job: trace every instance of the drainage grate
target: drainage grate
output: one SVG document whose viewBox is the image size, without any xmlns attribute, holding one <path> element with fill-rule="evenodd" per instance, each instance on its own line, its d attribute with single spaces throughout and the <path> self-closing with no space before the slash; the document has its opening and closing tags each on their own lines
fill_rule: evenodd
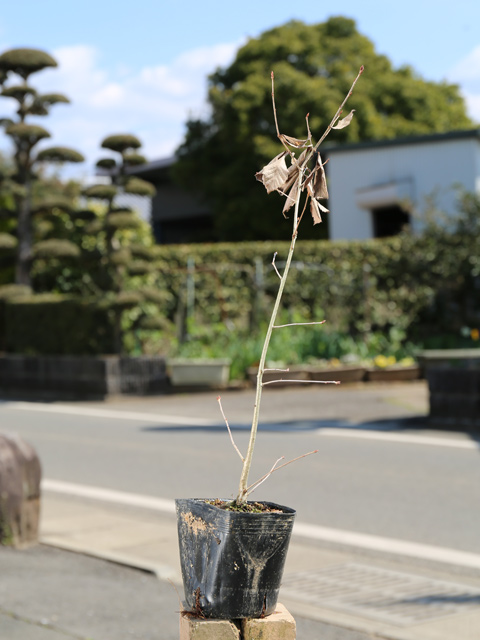
<svg viewBox="0 0 480 640">
<path fill-rule="evenodd" d="M 282 584 L 282 595 L 297 600 L 320 607 L 331 608 L 353 614 L 376 619 L 398 626 L 407 626 L 446 616 L 464 613 L 480 606 L 480 590 L 465 585 L 432 579 L 404 573 L 372 567 L 358 563 L 338 564 L 316 571 L 306 571 L 285 575 Z"/>
</svg>

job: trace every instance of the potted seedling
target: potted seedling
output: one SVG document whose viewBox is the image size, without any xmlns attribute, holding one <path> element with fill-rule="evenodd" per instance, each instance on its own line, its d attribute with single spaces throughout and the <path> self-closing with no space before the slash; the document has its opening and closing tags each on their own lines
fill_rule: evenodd
<svg viewBox="0 0 480 640">
<path fill-rule="evenodd" d="M 275 267 L 275 255 L 272 263 L 280 280 L 279 288 L 266 334 L 258 368 L 254 409 L 248 449 L 244 456 L 235 444 L 219 398 L 221 409 L 234 447 L 243 462 L 237 496 L 233 500 L 197 498 L 176 500 L 181 565 L 187 609 L 203 617 L 230 619 L 258 617 L 272 613 L 276 605 L 285 560 L 295 515 L 295 509 L 268 502 L 255 502 L 247 500 L 253 490 L 277 470 L 294 461 L 281 463 L 281 457 L 264 476 L 249 484 L 249 475 L 257 433 L 263 387 L 285 379 L 264 381 L 268 348 L 273 331 L 280 330 L 286 325 L 277 325 L 276 321 L 295 248 L 300 223 L 308 205 L 315 225 L 322 221 L 321 215 L 328 210 L 318 201 L 329 198 L 324 168 L 318 149 L 332 129 L 341 129 L 349 125 L 354 115 L 353 111 L 340 120 L 343 108 L 363 71 L 362 66 L 348 93 L 319 141 L 314 144 L 306 115 L 307 138 L 302 140 L 280 133 L 276 112 L 274 90 L 274 76 L 272 71 L 272 103 L 277 135 L 285 149 L 255 175 L 269 193 L 276 191 L 285 196 L 284 215 L 293 209 L 292 238 L 286 263 L 282 275 Z M 322 324 L 318 323 L 294 323 L 299 324 Z M 304 454 L 301 458 L 317 451 Z"/>
</svg>

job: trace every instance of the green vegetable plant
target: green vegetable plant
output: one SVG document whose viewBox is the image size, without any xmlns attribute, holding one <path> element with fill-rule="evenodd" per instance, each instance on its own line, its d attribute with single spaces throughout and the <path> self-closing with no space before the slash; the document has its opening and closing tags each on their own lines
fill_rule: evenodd
<svg viewBox="0 0 480 640">
<path fill-rule="evenodd" d="M 280 279 L 280 283 L 263 344 L 258 369 L 254 409 L 247 452 L 244 457 L 235 444 L 219 399 L 220 406 L 235 449 L 242 460 L 242 468 L 237 497 L 233 502 L 237 507 L 241 507 L 247 500 L 248 495 L 275 471 L 294 461 L 294 459 L 277 466 L 283 458 L 278 459 L 270 471 L 254 483 L 249 485 L 249 476 L 258 429 L 262 392 L 265 385 L 284 381 L 284 379 L 263 382 L 264 372 L 272 370 L 266 368 L 268 350 L 273 332 L 292 326 L 322 324 L 324 322 L 276 324 L 277 319 L 294 252 L 300 224 L 308 206 L 315 225 L 322 222 L 322 214 L 329 211 L 320 201 L 329 198 L 324 166 L 318 149 L 332 129 L 343 129 L 351 123 L 354 115 L 354 110 L 341 119 L 342 111 L 364 69 L 362 65 L 349 91 L 320 139 L 314 144 L 309 125 L 309 113 L 306 117 L 307 136 L 304 140 L 280 133 L 275 103 L 274 74 L 271 74 L 272 88 L 272 104 L 277 136 L 285 149 L 255 174 L 256 178 L 264 185 L 268 193 L 276 191 L 286 198 L 283 210 L 284 218 L 293 207 L 292 228 L 292 236 L 288 254 L 282 275 L 275 265 L 275 254 L 272 261 L 272 265 Z M 302 458 L 317 451 L 313 451 L 303 455 Z"/>
</svg>

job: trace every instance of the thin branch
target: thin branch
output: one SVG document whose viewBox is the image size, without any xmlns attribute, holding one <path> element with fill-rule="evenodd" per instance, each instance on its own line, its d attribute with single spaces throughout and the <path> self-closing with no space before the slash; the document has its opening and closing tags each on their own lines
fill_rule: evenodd
<svg viewBox="0 0 480 640">
<path fill-rule="evenodd" d="M 271 384 L 284 382 L 293 383 L 297 383 L 318 384 L 333 384 L 337 385 L 340 384 L 340 381 L 324 381 L 312 380 L 290 379 L 278 379 L 273 381 L 262 382 L 262 386 Z"/>
<path fill-rule="evenodd" d="M 271 475 L 276 471 L 292 463 L 313 454 L 319 453 L 317 449 L 312 451 L 307 453 L 290 460 L 279 466 L 276 466 L 280 460 L 284 459 L 284 456 L 283 456 L 277 460 L 270 471 L 255 482 L 247 488 L 248 494 L 252 493 L 255 489 Z"/>
<path fill-rule="evenodd" d="M 277 252 L 275 252 L 272 261 L 272 265 L 274 268 L 279 278 L 282 279 L 282 277 L 278 270 L 276 266 L 275 261 L 277 254 Z"/>
<path fill-rule="evenodd" d="M 280 133 L 278 125 L 276 109 L 275 103 L 274 88 L 274 73 L 272 70 L 271 74 L 272 94 L 272 102 L 274 118 L 276 128 L 277 136 L 280 137 Z"/>
<path fill-rule="evenodd" d="M 247 488 L 247 495 L 252 492 L 266 480 L 270 477 L 270 476 L 275 470 L 279 462 L 284 459 L 284 455 L 279 458 L 276 461 L 268 473 L 263 476 L 262 477 Z"/>
<path fill-rule="evenodd" d="M 217 400 L 219 404 L 222 415 L 226 424 L 231 441 L 234 448 L 242 461 L 243 462 L 244 462 L 244 458 L 238 448 L 234 441 L 232 433 L 227 419 L 223 410 L 223 408 L 221 402 L 221 397 L 219 396 L 218 395 Z"/>
<path fill-rule="evenodd" d="M 318 325 L 322 325 L 327 322 L 324 319 L 323 321 L 313 322 L 305 322 L 293 323 L 281 325 L 274 325 L 273 328 L 281 328 L 293 326 L 297 326 Z"/>
<path fill-rule="evenodd" d="M 312 136 L 309 125 L 309 113 L 307 113 L 306 116 L 306 123 L 307 129 L 308 139 L 311 140 Z"/>
<path fill-rule="evenodd" d="M 304 214 L 305 213 L 310 196 L 308 194 L 307 196 L 304 205 L 303 209 L 299 217 L 294 233 L 295 237 L 298 233 L 298 229 Z M 299 184 L 299 190 L 301 191 L 303 187 Z"/>
<path fill-rule="evenodd" d="M 276 128 L 277 136 L 280 140 L 290 156 L 292 157 L 292 153 L 288 146 L 285 143 L 280 133 L 278 123 L 275 103 L 274 88 L 274 73 L 275 72 L 271 71 L 272 94 L 272 104 L 275 124 Z"/>
<path fill-rule="evenodd" d="M 289 368 L 285 369 L 269 368 L 265 368 L 264 371 L 265 372 L 277 371 L 278 372 L 289 372 Z"/>
<path fill-rule="evenodd" d="M 362 74 L 364 70 L 364 66 L 362 65 L 359 70 L 358 74 L 353 82 L 349 91 L 338 109 L 329 125 L 324 133 L 320 139 L 316 144 L 313 149 L 312 153 L 317 150 L 320 145 L 328 135 L 338 119 L 342 111 L 344 106 L 351 95 L 357 82 Z"/>
</svg>

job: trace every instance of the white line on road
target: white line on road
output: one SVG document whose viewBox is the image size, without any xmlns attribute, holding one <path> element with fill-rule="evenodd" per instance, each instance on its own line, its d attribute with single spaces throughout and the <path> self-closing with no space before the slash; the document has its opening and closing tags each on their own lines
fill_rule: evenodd
<svg viewBox="0 0 480 640">
<path fill-rule="evenodd" d="M 351 428 L 322 428 L 317 431 L 318 435 L 327 436 L 353 438 L 373 440 L 379 440 L 409 444 L 417 444 L 458 448 L 476 450 L 480 450 L 480 444 L 474 441 L 465 439 L 458 437 L 447 437 L 427 436 L 413 433 L 409 434 L 401 433 L 384 432 L 372 430 L 371 431 L 364 428 Z"/>
<path fill-rule="evenodd" d="M 141 507 L 163 512 L 171 513 L 175 513 L 175 504 L 173 500 L 158 498 L 137 494 L 117 491 L 108 489 L 77 484 L 47 479 L 43 479 L 41 483 L 42 490 L 101 501 L 103 501 L 130 506 Z"/>
<path fill-rule="evenodd" d="M 60 404 L 50 404 L 7 401 L 0 403 L 0 407 L 4 406 L 9 409 L 24 411 L 41 412 L 111 419 L 137 421 L 158 424 L 224 428 L 223 423 L 214 420 L 194 417 L 165 415 L 139 412 L 113 410 Z M 345 423 L 343 427 L 329 428 L 319 428 L 316 433 L 322 436 L 352 438 L 422 445 L 438 446 L 472 450 L 480 450 L 480 444 L 460 435 L 449 437 L 443 437 L 409 433 L 395 433 L 368 429 L 365 424 L 359 426 L 352 423 Z M 244 428 L 248 430 L 248 425 Z"/>
<path fill-rule="evenodd" d="M 480 569 L 480 555 L 453 549 L 422 544 L 389 538 L 324 527 L 300 522 L 295 522 L 293 534 L 300 537 L 322 542 L 331 542 L 359 548 L 445 563 L 477 569 Z M 47 492 L 58 493 L 128 506 L 141 507 L 170 514 L 175 512 L 175 504 L 173 500 L 154 497 L 77 484 L 54 480 L 44 479 L 42 483 L 42 490 Z"/>
<path fill-rule="evenodd" d="M 4 402 L 2 405 L 9 409 L 25 411 L 53 413 L 68 415 L 76 415 L 112 419 L 143 421 L 151 423 L 162 423 L 189 426 L 211 426 L 215 424 L 212 420 L 181 416 L 177 416 L 154 414 L 139 412 L 111 410 L 86 407 L 79 407 L 70 405 L 33 403 L 23 402 Z"/>
</svg>

